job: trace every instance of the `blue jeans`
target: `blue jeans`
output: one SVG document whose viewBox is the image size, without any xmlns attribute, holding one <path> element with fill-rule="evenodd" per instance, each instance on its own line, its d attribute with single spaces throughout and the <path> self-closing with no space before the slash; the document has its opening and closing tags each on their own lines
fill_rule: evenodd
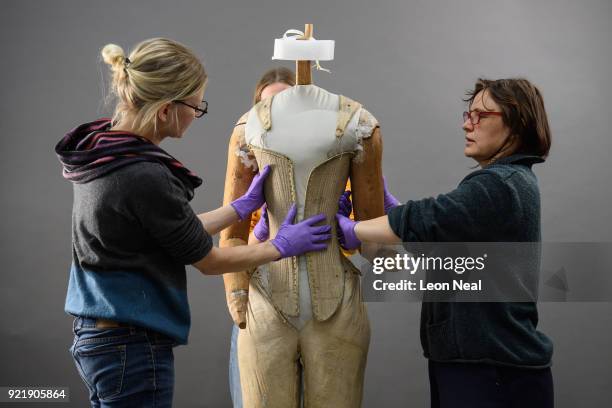
<svg viewBox="0 0 612 408">
<path fill-rule="evenodd" d="M 230 348 L 229 369 L 229 381 L 231 398 L 233 403 L 233 408 L 242 408 L 242 398 L 239 367 L 237 352 L 237 341 L 239 330 L 238 326 L 233 324 Z"/>
<path fill-rule="evenodd" d="M 89 391 L 91 407 L 172 407 L 174 381 L 174 364 L 173 347 L 177 344 L 173 339 L 153 331 L 133 326 L 116 328 L 95 328 L 95 319 L 76 317 L 73 326 L 75 336 L 73 344 L 70 349 L 78 371 Z"/>
</svg>

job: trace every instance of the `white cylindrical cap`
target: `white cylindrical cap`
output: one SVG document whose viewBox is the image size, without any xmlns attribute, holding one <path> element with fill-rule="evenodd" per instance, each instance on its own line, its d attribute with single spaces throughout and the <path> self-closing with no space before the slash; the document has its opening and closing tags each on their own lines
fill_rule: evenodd
<svg viewBox="0 0 612 408">
<path fill-rule="evenodd" d="M 334 51 L 335 41 L 331 40 L 319 40 L 313 39 L 303 40 L 299 40 L 295 37 L 288 37 L 275 40 L 273 60 L 290 60 L 301 61 L 309 60 L 328 61 L 334 59 Z"/>
</svg>

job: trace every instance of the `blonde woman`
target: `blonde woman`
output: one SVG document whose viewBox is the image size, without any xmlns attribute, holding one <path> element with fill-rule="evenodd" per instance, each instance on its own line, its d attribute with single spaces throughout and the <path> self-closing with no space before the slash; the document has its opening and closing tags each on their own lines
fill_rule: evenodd
<svg viewBox="0 0 612 408">
<path fill-rule="evenodd" d="M 192 264 L 204 274 L 216 274 L 253 267 L 276 259 L 325 248 L 330 226 L 313 226 L 325 218 L 323 214 L 293 225 L 295 207 L 290 210 L 282 228 L 272 241 L 255 245 L 221 249 L 213 247 L 211 236 L 230 225 L 248 217 L 264 203 L 262 184 L 270 169 L 264 169 L 254 179 L 247 193 L 229 205 L 196 216 L 188 203 L 203 180 L 158 146 L 166 137 L 181 138 L 195 118 L 201 118 L 207 111 L 207 104 L 203 99 L 207 76 L 202 64 L 190 49 L 172 40 L 157 38 L 140 42 L 127 57 L 121 47 L 111 44 L 102 48 L 102 56 L 112 71 L 112 89 L 118 100 L 112 120 L 102 119 L 81 125 L 70 132 L 57 144 L 56 151 L 63 166 L 63 175 L 74 185 L 73 228 L 73 256 L 65 308 L 66 312 L 74 316 L 74 340 L 71 351 L 78 370 L 89 390 L 92 407 L 167 407 L 172 405 L 174 379 L 173 346 L 186 343 L 190 326 L 190 317 L 187 299 L 185 265 Z"/>
</svg>

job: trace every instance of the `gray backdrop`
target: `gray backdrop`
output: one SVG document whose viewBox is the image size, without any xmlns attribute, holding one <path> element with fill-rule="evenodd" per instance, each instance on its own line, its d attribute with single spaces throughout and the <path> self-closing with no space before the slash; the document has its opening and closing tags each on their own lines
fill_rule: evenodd
<svg viewBox="0 0 612 408">
<path fill-rule="evenodd" d="M 252 90 L 262 72 L 278 63 L 270 60 L 274 39 L 290 28 L 303 28 L 304 22 L 314 22 L 316 38 L 336 40 L 336 60 L 325 64 L 333 73 L 315 72 L 313 78 L 318 85 L 361 101 L 381 121 L 385 144 L 384 169 L 391 191 L 404 201 L 451 190 L 474 164 L 464 157 L 460 115 L 465 106 L 460 99 L 478 77 L 526 76 L 542 88 L 554 137 L 549 161 L 536 167 L 542 193 L 543 240 L 549 241 L 611 241 L 610 125 L 612 1 L 350 1 L 310 0 L 298 5 L 282 1 L 128 1 L 124 2 L 42 1 L 2 1 L 0 19 L 2 97 L 0 103 L 2 208 L 2 284 L 0 288 L 0 385 L 70 385 L 73 406 L 86 406 L 86 393 L 67 350 L 71 342 L 71 319 L 62 312 L 71 254 L 70 231 L 72 188 L 63 178 L 52 147 L 73 126 L 109 113 L 102 103 L 107 67 L 99 61 L 99 48 L 112 41 L 128 49 L 141 40 L 163 35 L 190 45 L 204 60 L 211 80 L 205 97 L 210 103 L 209 115 L 193 124 L 183 141 L 167 141 L 162 146 L 206 179 L 192 205 L 199 212 L 218 207 L 222 199 L 228 138 L 235 120 L 249 108 Z M 541 303 L 541 329 L 553 338 L 555 391 L 558 407 L 603 407 L 612 396 L 612 309 L 609 303 Z M 227 364 L 231 323 L 226 311 L 221 277 L 204 277 L 191 268 L 188 275 L 193 324 L 189 346 L 176 349 L 176 405 L 182 407 L 228 407 Z M 425 407 L 428 403 L 427 374 L 418 339 L 418 304 L 368 304 L 373 331 L 365 388 L 364 407 Z"/>
</svg>

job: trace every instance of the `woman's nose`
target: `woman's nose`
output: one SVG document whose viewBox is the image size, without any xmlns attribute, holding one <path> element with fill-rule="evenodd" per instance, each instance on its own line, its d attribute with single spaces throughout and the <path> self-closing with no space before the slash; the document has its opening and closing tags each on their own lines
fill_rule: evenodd
<svg viewBox="0 0 612 408">
<path fill-rule="evenodd" d="M 467 132 L 469 132 L 473 131 L 474 127 L 474 126 L 471 122 L 470 118 L 466 119 L 468 120 L 465 120 L 462 126 L 462 129 Z"/>
</svg>

